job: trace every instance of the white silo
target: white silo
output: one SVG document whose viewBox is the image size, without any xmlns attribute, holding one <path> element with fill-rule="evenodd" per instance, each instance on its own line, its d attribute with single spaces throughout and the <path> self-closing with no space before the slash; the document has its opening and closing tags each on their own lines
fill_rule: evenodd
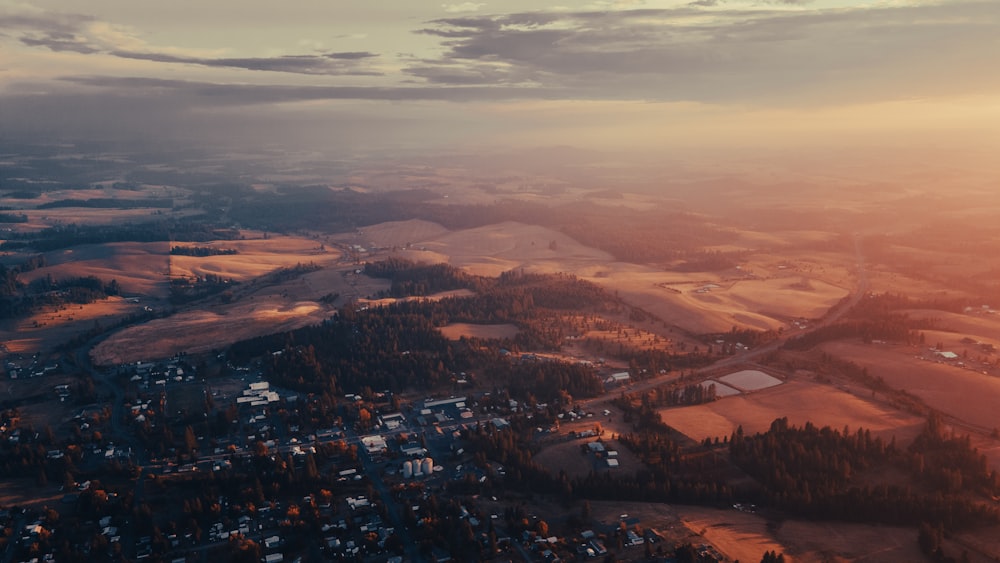
<svg viewBox="0 0 1000 563">
<path fill-rule="evenodd" d="M 413 464 L 410 460 L 403 463 L 403 477 L 407 479 L 413 477 Z"/>
<path fill-rule="evenodd" d="M 428 457 L 422 460 L 422 465 L 421 470 L 424 475 L 431 475 L 433 472 L 433 462 L 432 458 Z"/>
</svg>

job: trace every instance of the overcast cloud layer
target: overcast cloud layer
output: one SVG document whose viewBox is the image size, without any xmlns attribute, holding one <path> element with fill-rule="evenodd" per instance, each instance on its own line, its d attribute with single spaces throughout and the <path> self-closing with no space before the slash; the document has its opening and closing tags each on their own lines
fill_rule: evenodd
<svg viewBox="0 0 1000 563">
<path fill-rule="evenodd" d="M 557 10 L 531 9 L 532 3 L 506 2 L 502 5 L 467 2 L 419 7 L 397 0 L 369 8 L 305 1 L 291 9 L 263 3 L 219 2 L 200 10 L 181 2 L 173 12 L 145 14 L 123 0 L 96 0 L 90 12 L 85 3 L 50 0 L 32 6 L 0 2 L 0 99 L 9 131 L 55 133 L 66 120 L 82 131 L 113 118 L 122 132 L 140 115 L 143 124 L 181 122 L 219 110 L 265 112 L 303 103 L 332 114 L 352 113 L 349 104 L 387 104 L 383 116 L 411 124 L 439 117 L 426 103 L 455 104 L 453 111 L 478 120 L 474 125 L 492 131 L 489 114 L 497 104 L 564 103 L 685 103 L 728 111 L 762 111 L 793 108 L 811 112 L 856 105 L 970 98 L 1000 100 L 1000 3 L 993 0 L 919 1 L 830 0 L 753 2 L 719 0 L 581 3 Z M 88 107 L 89 116 L 74 115 L 73 106 Z M 173 13 L 191 7 L 187 22 Z"/>
</svg>

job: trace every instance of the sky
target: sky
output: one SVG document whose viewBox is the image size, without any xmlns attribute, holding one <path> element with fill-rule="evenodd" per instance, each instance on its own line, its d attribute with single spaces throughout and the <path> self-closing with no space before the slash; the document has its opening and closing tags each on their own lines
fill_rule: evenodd
<svg viewBox="0 0 1000 563">
<path fill-rule="evenodd" d="M 986 154 L 1000 147 L 1000 1 L 991 0 L 663 0 L 437 2 L 414 0 L 172 1 L 98 0 L 0 1 L 0 137 L 53 138 L 165 139 L 325 148 L 331 151 L 556 146 L 639 151 L 833 149 L 883 147 Z"/>
</svg>

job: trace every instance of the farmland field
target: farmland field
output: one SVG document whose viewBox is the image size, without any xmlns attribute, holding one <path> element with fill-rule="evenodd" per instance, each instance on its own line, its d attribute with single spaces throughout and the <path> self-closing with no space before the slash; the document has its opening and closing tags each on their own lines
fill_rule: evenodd
<svg viewBox="0 0 1000 563">
<path fill-rule="evenodd" d="M 790 424 L 799 425 L 810 422 L 818 426 L 830 426 L 837 429 L 849 426 L 852 430 L 862 426 L 887 440 L 895 434 L 898 440 L 907 441 L 918 433 L 923 424 L 923 420 L 829 386 L 810 381 L 790 380 L 781 385 L 747 395 L 731 396 L 703 405 L 663 409 L 659 411 L 665 422 L 691 438 L 700 441 L 709 438 L 728 436 L 742 424 L 745 433 L 764 432 L 775 418 L 788 417 Z"/>
</svg>

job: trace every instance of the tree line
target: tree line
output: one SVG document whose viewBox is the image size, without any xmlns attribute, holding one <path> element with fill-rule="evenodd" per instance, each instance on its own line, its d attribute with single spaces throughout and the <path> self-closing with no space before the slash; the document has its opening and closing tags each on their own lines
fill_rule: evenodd
<svg viewBox="0 0 1000 563">
<path fill-rule="evenodd" d="M 896 447 L 894 441 L 887 444 L 866 430 L 840 431 L 807 423 L 802 427 L 791 426 L 785 418 L 776 419 L 767 432 L 745 437 L 740 427 L 730 438 L 729 447 L 733 462 L 757 480 L 761 487 L 759 501 L 808 517 L 901 525 L 916 525 L 922 522 L 938 522 L 950 530 L 1000 522 L 1000 511 L 978 499 L 997 493 L 1000 483 L 996 473 L 988 470 L 984 456 L 972 448 L 967 439 L 944 435 L 939 421 L 932 415 L 920 436 L 904 451 Z M 860 477 L 874 468 L 896 467 L 910 475 L 910 483 L 883 483 Z"/>
<path fill-rule="evenodd" d="M 40 209 L 48 209 L 72 207 L 91 208 L 126 209 L 143 208 L 172 208 L 174 203 L 172 199 L 151 198 L 129 199 L 109 198 L 90 198 L 88 199 L 66 199 L 56 200 L 40 204 L 35 208 Z"/>
<path fill-rule="evenodd" d="M 17 278 L 17 270 L 7 269 L 0 264 L 0 318 L 14 318 L 28 315 L 44 307 L 57 307 L 69 304 L 87 304 L 113 296 L 120 295 L 121 288 L 116 279 L 106 282 L 94 276 L 75 277 L 56 280 L 49 275 L 35 279 L 27 284 L 21 283 Z"/>
<path fill-rule="evenodd" d="M 29 248 L 39 252 L 47 252 L 85 244 L 100 244 L 122 242 L 152 242 L 171 241 L 196 242 L 225 239 L 229 240 L 239 237 L 238 232 L 228 229 L 220 229 L 207 222 L 194 220 L 183 221 L 162 221 L 146 223 L 139 225 L 78 225 L 74 224 L 51 227 L 37 232 L 10 233 L 5 241 L 0 244 L 0 250 L 21 250 Z"/>
<path fill-rule="evenodd" d="M 170 255 L 180 255 L 198 257 L 203 257 L 223 255 L 235 255 L 239 253 L 238 249 L 226 248 L 222 248 L 199 246 L 172 246 L 170 249 Z"/>
<path fill-rule="evenodd" d="M 541 276 L 513 274 L 494 280 L 465 278 L 448 267 L 429 269 L 400 262 L 372 266 L 381 275 L 405 275 L 408 280 L 430 279 L 429 274 L 443 273 L 447 281 L 437 287 L 447 287 L 454 281 L 475 285 L 479 291 L 471 296 L 445 298 L 438 301 L 403 301 L 362 311 L 348 306 L 323 323 L 280 334 L 260 337 L 233 345 L 228 352 L 232 362 L 242 364 L 262 355 L 267 376 L 277 383 L 302 391 L 333 393 L 356 392 L 364 387 L 400 391 L 407 388 L 433 389 L 450 380 L 452 373 L 476 371 L 492 381 L 503 382 L 522 397 L 530 393 L 543 402 L 565 392 L 585 398 L 602 392 L 602 383 L 591 366 L 505 355 L 500 350 L 558 349 L 565 335 L 552 321 L 553 316 L 573 307 L 597 308 L 614 301 L 598 287 L 569 276 Z M 442 336 L 439 328 L 453 322 L 488 323 L 515 323 L 520 330 L 516 337 L 486 344 L 481 339 L 463 339 L 453 343 Z"/>
</svg>

